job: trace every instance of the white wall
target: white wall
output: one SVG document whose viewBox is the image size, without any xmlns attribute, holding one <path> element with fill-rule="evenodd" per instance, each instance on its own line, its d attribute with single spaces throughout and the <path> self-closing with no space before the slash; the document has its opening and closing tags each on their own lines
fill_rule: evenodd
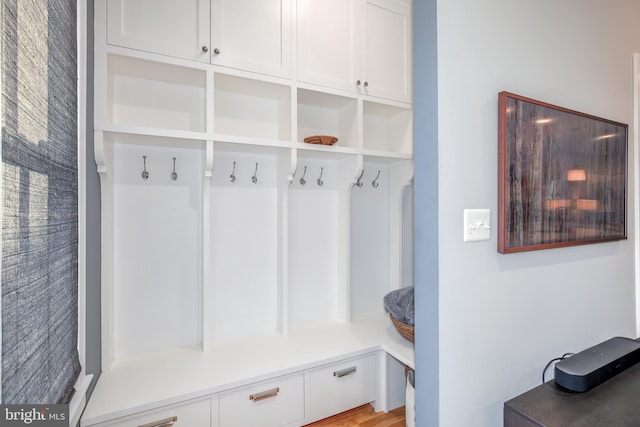
<svg viewBox="0 0 640 427">
<path fill-rule="evenodd" d="M 514 1 L 510 0 L 437 0 L 438 144 L 438 233 L 439 239 L 438 338 L 417 344 L 417 370 L 426 369 L 422 376 L 439 374 L 438 397 L 433 396 L 434 388 L 420 389 L 420 372 L 417 381 L 418 425 L 435 425 L 432 416 L 420 411 L 420 405 L 428 406 L 430 400 L 439 399 L 439 425 L 443 427 L 501 426 L 503 402 L 541 383 L 541 371 L 549 360 L 564 353 L 579 351 L 615 335 L 635 337 L 634 228 L 635 204 L 633 182 L 629 180 L 629 239 L 624 241 L 506 255 L 497 254 L 497 93 L 504 90 L 583 112 L 630 124 L 629 135 L 633 135 L 632 53 L 640 51 L 640 2 L 617 0 Z M 491 208 L 493 235 L 490 242 L 462 243 L 463 208 Z M 439 366 L 421 362 L 424 356 L 434 359 L 425 345 L 438 345 Z M 416 172 L 416 229 L 420 228 L 420 178 Z M 428 286 L 422 276 L 416 269 L 416 287 Z M 416 151 L 416 171 L 427 162 Z M 417 235 L 416 260 L 424 253 Z M 430 303 L 417 299 L 418 312 Z M 421 52 L 417 41 L 415 56 L 419 65 Z M 416 93 L 416 112 L 424 100 Z M 416 129 L 416 145 L 425 136 Z M 629 176 L 633 176 L 631 156 Z M 630 138 L 630 157 L 634 140 Z"/>
</svg>

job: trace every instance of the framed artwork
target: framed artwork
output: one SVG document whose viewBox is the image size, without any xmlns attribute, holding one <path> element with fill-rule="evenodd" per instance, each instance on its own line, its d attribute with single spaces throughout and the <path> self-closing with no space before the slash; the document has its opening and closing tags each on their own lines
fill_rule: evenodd
<svg viewBox="0 0 640 427">
<path fill-rule="evenodd" d="M 628 125 L 559 107 L 503 91 L 499 95 L 499 168 L 498 249 L 500 254 L 627 239 L 627 217 L 626 200 Z"/>
</svg>

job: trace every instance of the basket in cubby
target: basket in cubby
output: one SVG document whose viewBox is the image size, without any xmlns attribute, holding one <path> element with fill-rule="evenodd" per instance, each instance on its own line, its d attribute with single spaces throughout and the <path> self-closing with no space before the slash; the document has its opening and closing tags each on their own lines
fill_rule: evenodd
<svg viewBox="0 0 640 427">
<path fill-rule="evenodd" d="M 394 290 L 386 294 L 383 299 L 385 312 L 389 313 L 393 325 L 400 335 L 411 342 L 414 342 L 414 287 L 407 287 Z"/>
<path fill-rule="evenodd" d="M 401 336 L 411 342 L 415 342 L 414 339 L 414 326 L 401 322 L 393 317 L 390 313 L 390 318 L 395 328 Z"/>
</svg>

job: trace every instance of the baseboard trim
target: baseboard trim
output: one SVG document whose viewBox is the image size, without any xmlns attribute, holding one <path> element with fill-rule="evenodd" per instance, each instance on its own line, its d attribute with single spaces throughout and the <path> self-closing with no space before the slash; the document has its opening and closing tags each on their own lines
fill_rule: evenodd
<svg viewBox="0 0 640 427">
<path fill-rule="evenodd" d="M 78 425 L 79 421 L 87 402 L 86 394 L 93 377 L 93 375 L 85 375 L 78 378 L 74 386 L 75 391 L 69 406 L 69 426 L 74 427 Z"/>
</svg>

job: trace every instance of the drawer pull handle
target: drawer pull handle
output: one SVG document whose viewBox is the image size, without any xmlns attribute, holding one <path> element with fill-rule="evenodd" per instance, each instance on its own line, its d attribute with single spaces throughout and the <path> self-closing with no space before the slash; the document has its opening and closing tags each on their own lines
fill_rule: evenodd
<svg viewBox="0 0 640 427">
<path fill-rule="evenodd" d="M 276 388 L 269 390 L 254 394 L 253 394 L 249 396 L 249 400 L 254 400 L 252 401 L 256 402 L 277 396 L 280 390 L 279 388 Z"/>
<path fill-rule="evenodd" d="M 177 416 L 167 418 L 142 425 L 138 426 L 140 427 L 169 427 L 173 426 L 174 423 L 177 422 Z"/>
<path fill-rule="evenodd" d="M 336 371 L 333 372 L 333 376 L 339 378 L 355 373 L 357 369 L 356 366 L 352 366 L 354 367 L 347 368 L 342 370 Z"/>
</svg>

